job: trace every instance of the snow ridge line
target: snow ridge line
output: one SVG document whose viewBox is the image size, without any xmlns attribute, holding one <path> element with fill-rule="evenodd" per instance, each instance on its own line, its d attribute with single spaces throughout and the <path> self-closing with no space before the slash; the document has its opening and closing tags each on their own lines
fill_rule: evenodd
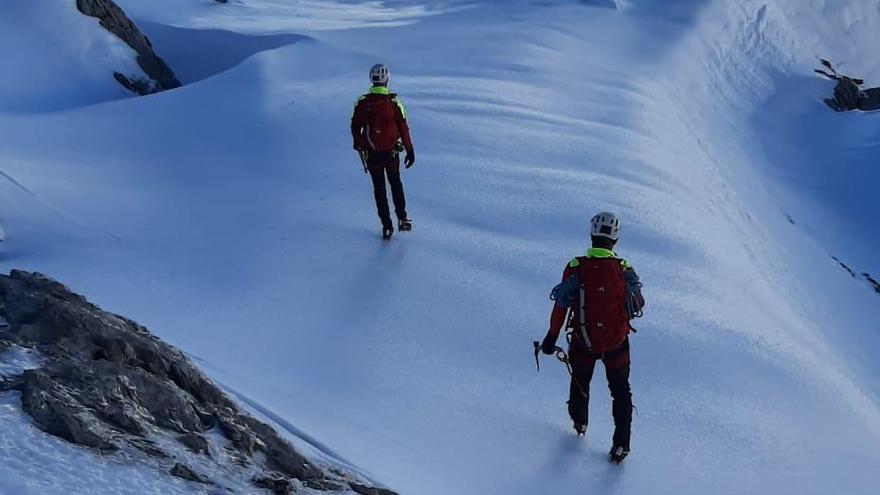
<svg viewBox="0 0 880 495">
<path fill-rule="evenodd" d="M 10 175 L 1 169 L 0 170 L 0 175 L 8 181 L 23 191 L 31 196 L 36 197 L 34 193 L 19 182 Z"/>
<path fill-rule="evenodd" d="M 274 423 L 280 428 L 297 438 L 305 442 L 326 457 L 326 459 L 334 463 L 342 466 L 363 478 L 371 484 L 378 487 L 384 487 L 384 485 L 373 479 L 353 464 L 334 451 L 328 446 L 303 431 L 266 406 L 224 383 L 213 379 L 218 385 L 245 405 Z"/>
<path fill-rule="evenodd" d="M 42 199 L 34 192 L 25 186 L 9 174 L 0 168 L 0 176 L 35 200 L 42 204 L 46 208 L 50 211 L 66 219 L 75 224 L 82 225 L 86 227 L 90 227 L 118 242 L 122 242 L 122 238 L 114 233 L 101 227 L 94 225 L 87 225 Z"/>
</svg>

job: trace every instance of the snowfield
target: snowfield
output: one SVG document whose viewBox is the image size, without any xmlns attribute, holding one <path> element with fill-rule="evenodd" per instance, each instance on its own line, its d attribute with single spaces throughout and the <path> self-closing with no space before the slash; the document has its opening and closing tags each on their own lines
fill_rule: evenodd
<svg viewBox="0 0 880 495">
<path fill-rule="evenodd" d="M 15 0 L 0 7 L 0 54 L 19 70 L 0 75 L 0 212 L 7 239 L 0 244 L 0 271 L 17 268 L 47 273 L 109 310 L 129 316 L 190 355 L 240 400 L 314 447 L 313 456 L 357 466 L 370 478 L 406 495 L 874 493 L 880 460 L 880 294 L 841 267 L 832 255 L 861 273 L 880 274 L 880 205 L 872 198 L 880 177 L 880 114 L 831 112 L 821 102 L 834 85 L 812 73 L 819 55 L 842 65 L 841 70 L 880 86 L 880 0 L 489 1 L 295 1 L 119 0 L 187 86 L 147 97 L 127 99 L 111 77 L 121 49 L 75 10 L 75 3 Z M 620 468 L 605 462 L 613 426 L 602 372 L 594 380 L 587 438 L 575 439 L 566 413 L 567 373 L 546 357 L 536 374 L 531 343 L 545 333 L 551 306 L 546 297 L 569 259 L 587 250 L 587 220 L 597 210 L 616 210 L 623 220 L 619 253 L 631 261 L 645 284 L 647 307 L 632 339 L 633 453 Z M 0 493 L 122 493 L 116 480 L 131 482 L 133 493 L 206 493 L 205 489 L 100 458 L 29 428 L 12 395 L 1 395 Z M 347 126 L 353 102 L 368 86 L 366 70 L 378 60 L 391 65 L 392 87 L 406 103 L 419 161 L 403 175 L 414 231 L 382 244 L 368 180 L 352 150 Z M 84 476 L 76 485 L 28 483 L 28 478 L 64 479 L 71 464 Z"/>
</svg>

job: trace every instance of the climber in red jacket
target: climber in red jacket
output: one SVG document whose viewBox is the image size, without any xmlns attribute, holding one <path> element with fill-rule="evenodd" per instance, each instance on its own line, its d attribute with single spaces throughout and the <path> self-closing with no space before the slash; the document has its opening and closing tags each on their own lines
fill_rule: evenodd
<svg viewBox="0 0 880 495">
<path fill-rule="evenodd" d="M 591 219 L 591 235 L 592 245 L 586 256 L 573 258 L 564 270 L 562 282 L 555 287 L 550 298 L 555 300 L 549 329 L 540 349 L 546 354 L 554 354 L 561 327 L 566 326 L 572 376 L 568 410 L 577 434 L 582 437 L 586 432 L 588 421 L 589 388 L 596 362 L 602 359 L 613 402 L 612 411 L 615 424 L 612 449 L 609 454 L 609 461 L 619 463 L 629 454 L 632 414 L 632 399 L 629 381 L 630 365 L 629 343 L 630 319 L 640 316 L 644 301 L 641 295 L 639 279 L 632 267 L 626 260 L 619 258 L 612 250 L 619 237 L 619 218 L 613 213 L 601 212 Z"/>
<path fill-rule="evenodd" d="M 405 167 L 409 168 L 415 163 L 415 155 L 408 127 L 406 109 L 397 95 L 389 92 L 388 85 L 390 74 L 388 67 L 383 64 L 377 64 L 370 69 L 370 78 L 372 85 L 368 93 L 360 97 L 355 106 L 351 121 L 351 130 L 354 149 L 359 152 L 364 160 L 372 180 L 377 209 L 383 228 L 383 239 L 389 240 L 394 230 L 388 205 L 385 182 L 387 177 L 391 190 L 399 231 L 410 231 L 412 224 L 406 213 L 405 197 L 399 169 L 399 152 L 406 150 Z"/>
</svg>

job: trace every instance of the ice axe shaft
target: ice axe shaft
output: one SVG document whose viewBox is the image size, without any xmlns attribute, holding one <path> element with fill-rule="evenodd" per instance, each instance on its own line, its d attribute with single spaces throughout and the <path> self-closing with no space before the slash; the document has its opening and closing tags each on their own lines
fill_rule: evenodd
<svg viewBox="0 0 880 495">
<path fill-rule="evenodd" d="M 560 346 L 555 346 L 554 350 L 556 358 L 568 366 L 568 357 L 564 350 Z M 540 371 L 540 366 L 539 355 L 542 350 L 542 344 L 537 341 L 533 341 L 534 353 L 537 371 Z"/>
<path fill-rule="evenodd" d="M 367 152 L 363 150 L 361 150 L 358 152 L 365 174 L 368 174 L 367 156 Z"/>
<path fill-rule="evenodd" d="M 538 341 L 534 341 L 533 343 L 534 347 L 534 354 L 536 365 L 537 371 L 540 372 L 539 355 L 539 353 L 541 349 L 541 345 Z"/>
</svg>

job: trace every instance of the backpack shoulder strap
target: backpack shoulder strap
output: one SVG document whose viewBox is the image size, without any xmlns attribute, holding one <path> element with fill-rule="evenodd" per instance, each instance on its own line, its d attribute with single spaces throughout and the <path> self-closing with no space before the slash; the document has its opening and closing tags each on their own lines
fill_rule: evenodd
<svg viewBox="0 0 880 495">
<path fill-rule="evenodd" d="M 588 257 L 574 257 L 569 264 L 572 269 L 576 270 L 579 275 L 578 279 L 577 296 L 577 303 L 573 308 L 572 318 L 578 323 L 576 328 L 574 329 L 577 337 L 588 351 L 592 346 L 587 330 L 586 297 L 585 281 L 583 275 L 583 268 Z"/>
<path fill-rule="evenodd" d="M 583 264 L 586 259 L 588 259 L 587 257 L 579 256 L 580 257 L 575 257 L 569 262 L 568 266 L 571 268 L 577 268 L 582 264 Z"/>
<path fill-rule="evenodd" d="M 407 114 L 406 109 L 402 102 L 399 98 L 397 93 L 389 93 L 389 97 L 391 102 L 398 108 L 404 120 L 408 119 L 407 118 Z"/>
</svg>

